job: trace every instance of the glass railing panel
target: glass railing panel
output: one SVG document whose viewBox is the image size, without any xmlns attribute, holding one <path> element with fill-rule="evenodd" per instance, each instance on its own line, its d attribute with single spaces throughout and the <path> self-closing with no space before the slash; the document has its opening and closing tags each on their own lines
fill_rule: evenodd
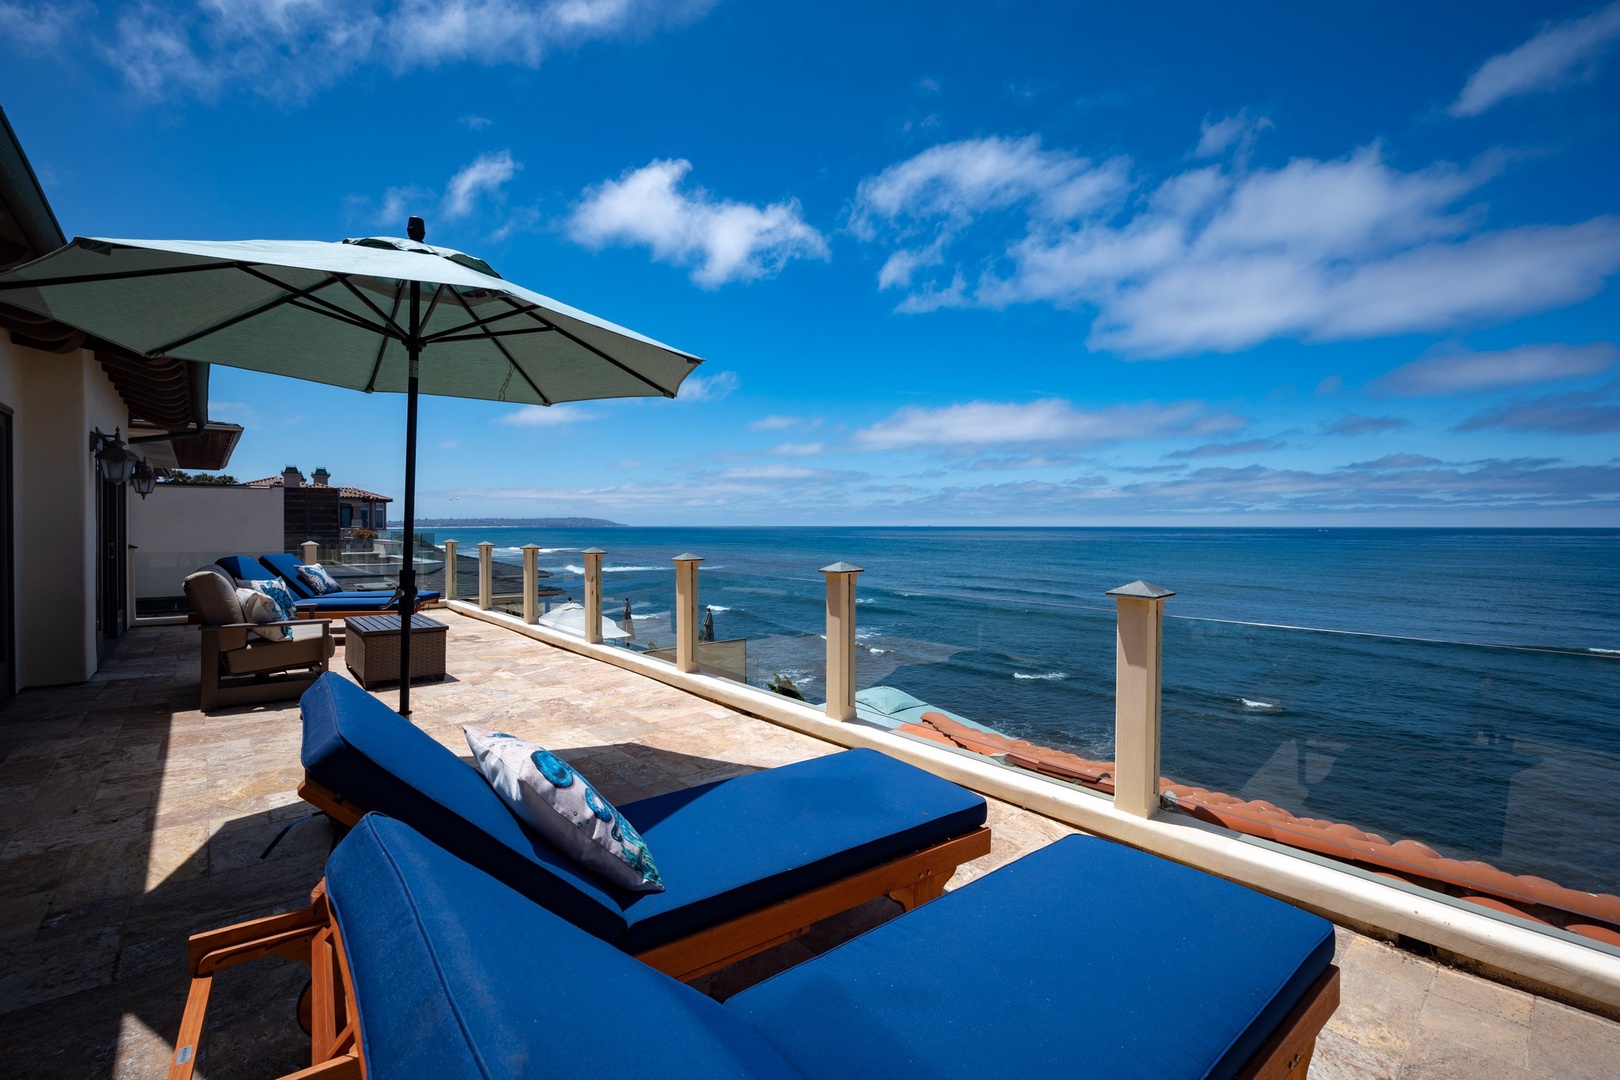
<svg viewBox="0 0 1620 1080">
<path fill-rule="evenodd" d="M 1163 771 L 1183 809 L 1247 833 L 1406 878 L 1451 896 L 1478 895 L 1557 926 L 1586 920 L 1620 922 L 1620 833 L 1603 795 L 1620 785 L 1620 660 L 1588 651 L 1499 647 L 1168 618 L 1164 635 Z M 1576 895 L 1605 894 L 1607 900 L 1583 901 Z"/>
<path fill-rule="evenodd" d="M 857 598 L 857 711 L 859 719 L 907 735 L 970 750 L 1002 764 L 1110 793 L 1113 746 L 1114 627 L 1112 610 L 1030 596 L 887 589 L 863 579 Z"/>
<path fill-rule="evenodd" d="M 131 555 L 131 585 L 135 600 L 134 614 L 136 618 L 164 618 L 190 615 L 191 609 L 184 595 L 183 582 L 186 577 L 201 567 L 211 564 L 223 556 L 237 554 L 233 551 L 159 552 L 137 549 Z"/>
</svg>

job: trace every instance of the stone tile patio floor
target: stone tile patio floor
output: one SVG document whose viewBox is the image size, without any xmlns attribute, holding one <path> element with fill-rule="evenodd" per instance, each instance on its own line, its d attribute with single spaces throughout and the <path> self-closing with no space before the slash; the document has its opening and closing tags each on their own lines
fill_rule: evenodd
<svg viewBox="0 0 1620 1080">
<path fill-rule="evenodd" d="M 166 1068 L 185 995 L 184 946 L 187 933 L 301 905 L 318 877 L 332 838 L 324 818 L 303 822 L 263 861 L 259 854 L 282 827 L 309 809 L 297 798 L 299 721 L 296 703 L 204 715 L 197 710 L 195 631 L 181 626 L 130 631 L 88 685 L 22 692 L 0 712 L 0 1064 L 35 1078 L 156 1077 Z M 465 756 L 460 722 L 507 730 L 558 750 L 618 802 L 834 751 L 835 747 L 630 673 L 446 611 L 437 614 L 449 627 L 449 681 L 413 687 L 414 721 Z M 1312 1077 L 1612 1078 L 1620 1075 L 1620 1024 L 1451 969 L 1340 928 L 1337 961 L 1343 969 L 1343 1004 L 1318 1042 Z M 305 978 L 296 964 L 272 959 L 232 970 L 217 979 L 198 1074 L 211 1078 L 275 1076 L 298 1069 L 307 1047 L 292 1006 Z M 700 990 L 722 997 L 895 914 L 886 899 L 818 926 L 803 938 L 699 981 Z M 959 871 L 957 885 L 1071 831 L 1048 819 L 992 800 L 993 853 Z M 1083 1026 L 1077 1029 L 1076 1056 L 1083 1056 Z"/>
</svg>

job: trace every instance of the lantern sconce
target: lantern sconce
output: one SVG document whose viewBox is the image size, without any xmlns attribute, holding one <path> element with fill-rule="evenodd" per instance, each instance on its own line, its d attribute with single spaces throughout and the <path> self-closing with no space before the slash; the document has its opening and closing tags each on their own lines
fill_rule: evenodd
<svg viewBox="0 0 1620 1080">
<path fill-rule="evenodd" d="M 156 472 L 145 459 L 141 459 L 134 467 L 130 480 L 130 486 L 143 500 L 154 490 L 157 477 Z"/>
<path fill-rule="evenodd" d="M 90 449 L 103 474 L 110 482 L 121 485 L 129 479 L 131 462 L 131 456 L 127 450 L 121 437 L 121 429 L 115 427 L 115 434 L 108 436 L 97 428 L 90 433 Z"/>
</svg>

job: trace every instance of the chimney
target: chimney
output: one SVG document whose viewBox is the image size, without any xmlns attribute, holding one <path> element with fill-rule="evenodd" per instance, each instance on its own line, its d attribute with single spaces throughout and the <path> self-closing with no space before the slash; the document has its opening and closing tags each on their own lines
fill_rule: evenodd
<svg viewBox="0 0 1620 1080">
<path fill-rule="evenodd" d="M 289 465 L 283 471 L 282 475 L 284 484 L 284 488 L 291 489 L 300 487 L 303 482 L 303 477 L 301 473 L 295 466 Z"/>
<path fill-rule="evenodd" d="M 311 477 L 311 482 L 316 485 L 325 486 L 329 486 L 330 478 L 330 473 L 325 467 L 319 467 L 312 472 Z"/>
</svg>

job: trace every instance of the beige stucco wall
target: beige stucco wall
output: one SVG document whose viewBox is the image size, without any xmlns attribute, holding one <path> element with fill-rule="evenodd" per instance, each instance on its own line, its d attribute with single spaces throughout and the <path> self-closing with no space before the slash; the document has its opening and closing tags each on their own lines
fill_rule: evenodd
<svg viewBox="0 0 1620 1080">
<path fill-rule="evenodd" d="M 87 437 L 94 426 L 106 431 L 129 423 L 126 408 L 91 353 L 52 354 L 19 347 L 0 332 L 0 401 L 13 411 L 15 559 L 16 632 L 18 688 L 84 681 L 96 671 L 99 640 L 95 628 L 95 483 Z"/>
<path fill-rule="evenodd" d="M 177 596 L 185 574 L 225 554 L 255 555 L 284 549 L 283 489 L 159 484 L 146 500 L 133 495 L 129 502 L 129 543 L 137 547 L 133 554 L 132 585 L 136 596 Z"/>
</svg>

